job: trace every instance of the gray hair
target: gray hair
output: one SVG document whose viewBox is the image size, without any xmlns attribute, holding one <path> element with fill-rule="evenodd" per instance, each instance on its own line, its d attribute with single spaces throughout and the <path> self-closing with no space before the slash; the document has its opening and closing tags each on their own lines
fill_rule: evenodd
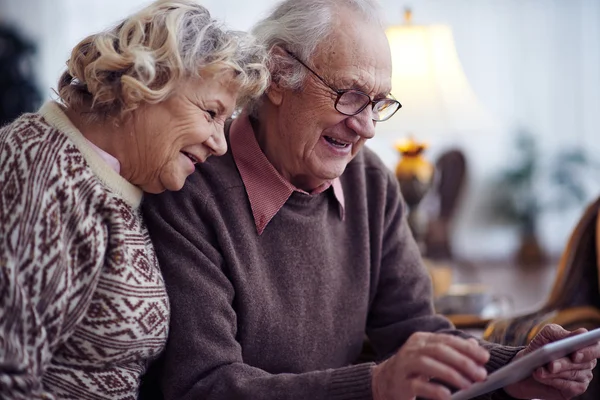
<svg viewBox="0 0 600 400">
<path fill-rule="evenodd" d="M 336 10 L 343 8 L 355 11 L 367 21 L 383 26 L 380 13 L 380 8 L 377 0 L 285 0 L 274 8 L 269 16 L 257 23 L 251 32 L 271 51 L 273 47 L 278 46 L 293 53 L 305 62 L 310 62 L 318 45 L 329 36 L 334 25 Z M 269 65 L 272 79 L 287 88 L 298 89 L 304 80 L 307 72 L 297 62 L 293 62 L 290 58 L 271 53 L 271 59 Z"/>
<path fill-rule="evenodd" d="M 155 104 L 164 101 L 171 95 L 182 80 L 198 77 L 204 72 L 215 73 L 231 70 L 234 74 L 233 81 L 239 85 L 239 99 L 243 102 L 260 95 L 268 85 L 269 75 L 266 65 L 267 53 L 264 47 L 248 34 L 226 30 L 221 24 L 213 19 L 207 9 L 192 0 L 159 0 L 130 16 L 110 30 L 89 36 L 75 46 L 67 63 L 67 70 L 59 80 L 58 93 L 62 102 L 68 107 L 76 111 L 83 112 L 91 119 L 102 117 L 122 118 L 143 103 Z"/>
</svg>

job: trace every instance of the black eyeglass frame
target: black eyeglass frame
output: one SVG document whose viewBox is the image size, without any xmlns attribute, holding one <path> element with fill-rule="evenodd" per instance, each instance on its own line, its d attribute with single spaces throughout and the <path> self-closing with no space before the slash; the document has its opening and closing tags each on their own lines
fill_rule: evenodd
<svg viewBox="0 0 600 400">
<path fill-rule="evenodd" d="M 389 116 L 384 119 L 379 120 L 372 118 L 375 122 L 381 122 L 389 120 L 402 106 L 402 104 L 392 96 L 392 98 L 387 97 L 383 99 L 374 100 L 366 93 L 356 89 L 337 89 L 332 86 L 323 78 L 293 53 L 287 50 L 285 50 L 287 54 L 298 62 L 307 69 L 325 85 L 338 95 L 334 103 L 334 108 L 343 115 L 352 116 L 356 115 L 363 111 L 369 104 L 375 109 L 375 106 L 382 101 L 397 103 L 397 108 Z M 354 113 L 347 113 L 339 110 L 337 106 L 340 99 L 344 94 L 350 92 L 354 92 L 365 96 L 369 101 L 367 102 Z"/>
</svg>

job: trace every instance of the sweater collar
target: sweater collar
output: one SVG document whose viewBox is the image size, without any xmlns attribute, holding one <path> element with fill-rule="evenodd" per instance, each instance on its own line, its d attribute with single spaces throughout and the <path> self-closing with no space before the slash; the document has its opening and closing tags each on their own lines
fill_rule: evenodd
<svg viewBox="0 0 600 400">
<path fill-rule="evenodd" d="M 68 137 L 82 154 L 90 167 L 103 184 L 125 200 L 128 204 L 134 208 L 138 208 L 141 202 L 143 193 L 140 188 L 130 183 L 109 166 L 106 162 L 88 143 L 88 142 L 81 132 L 75 127 L 64 112 L 59 104 L 55 102 L 46 102 L 39 111 L 39 114 L 52 126 Z"/>
<path fill-rule="evenodd" d="M 341 181 L 337 178 L 320 186 L 309 193 L 297 188 L 284 178 L 279 173 L 269 161 L 260 148 L 257 141 L 248 116 L 243 113 L 231 123 L 230 130 L 230 144 L 235 164 L 239 171 L 248 196 L 258 234 L 261 235 L 267 225 L 287 201 L 294 191 L 312 195 L 322 193 L 331 187 L 339 206 L 340 219 L 344 220 L 344 196 Z"/>
</svg>

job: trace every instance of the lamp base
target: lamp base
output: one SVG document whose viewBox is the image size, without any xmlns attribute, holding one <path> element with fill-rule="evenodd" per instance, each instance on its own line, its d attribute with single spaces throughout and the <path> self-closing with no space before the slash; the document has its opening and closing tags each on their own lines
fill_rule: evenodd
<svg viewBox="0 0 600 400">
<path fill-rule="evenodd" d="M 396 145 L 396 149 L 400 152 L 402 156 L 396 167 L 395 173 L 404 199 L 409 208 L 408 221 L 414 237 L 417 242 L 423 251 L 422 240 L 426 222 L 419 213 L 418 206 L 432 184 L 434 170 L 434 166 L 426 159 L 421 155 L 427 145 L 415 141 L 411 138 Z"/>
<path fill-rule="evenodd" d="M 397 177 L 403 197 L 408 207 L 408 212 L 407 219 L 414 237 L 421 248 L 427 223 L 426 218 L 423 213 L 419 210 L 419 204 L 431 186 L 431 181 L 425 182 L 420 180 L 415 176 L 408 177 L 402 176 Z"/>
</svg>

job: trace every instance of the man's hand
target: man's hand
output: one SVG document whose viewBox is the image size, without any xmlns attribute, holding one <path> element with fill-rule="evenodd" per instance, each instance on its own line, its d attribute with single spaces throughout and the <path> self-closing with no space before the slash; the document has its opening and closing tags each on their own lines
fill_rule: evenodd
<svg viewBox="0 0 600 400">
<path fill-rule="evenodd" d="M 523 399 L 539 398 L 549 400 L 567 400 L 584 393 L 593 377 L 592 370 L 595 366 L 600 355 L 600 342 L 575 352 L 568 356 L 552 362 L 543 367 L 537 369 L 529 378 L 514 384 L 507 386 L 504 390 L 513 397 Z M 527 348 L 523 349 L 515 356 L 515 360 L 551 342 L 586 332 L 586 328 L 570 332 L 557 325 L 553 324 L 546 326 L 536 335 Z"/>
<path fill-rule="evenodd" d="M 451 391 L 441 383 L 459 389 L 469 388 L 472 383 L 484 380 L 487 375 L 484 365 L 489 359 L 489 352 L 480 346 L 475 339 L 465 339 L 451 335 L 419 332 L 412 335 L 394 356 L 373 368 L 373 394 L 374 400 L 410 400 L 420 397 L 435 400 L 450 400 Z"/>
</svg>

